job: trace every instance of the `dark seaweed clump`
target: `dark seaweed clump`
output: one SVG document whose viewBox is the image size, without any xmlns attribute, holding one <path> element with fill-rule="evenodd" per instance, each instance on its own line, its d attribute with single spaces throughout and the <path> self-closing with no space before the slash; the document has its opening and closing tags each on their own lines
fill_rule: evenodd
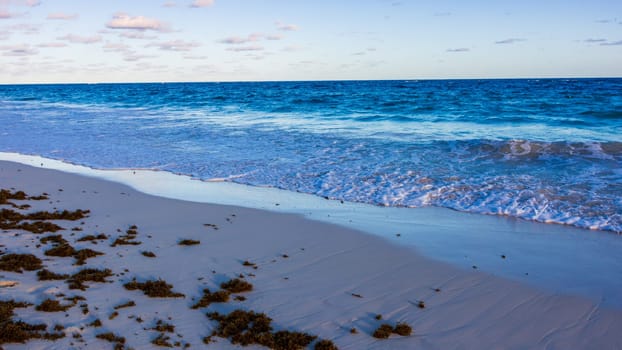
<svg viewBox="0 0 622 350">
<path fill-rule="evenodd" d="M 111 245 L 111 247 L 115 247 L 119 245 L 139 245 L 142 243 L 139 241 L 135 241 L 137 234 L 138 236 L 137 226 L 133 225 L 127 230 L 126 229 L 126 234 L 118 237 L 115 240 Z"/>
<path fill-rule="evenodd" d="M 253 344 L 262 345 L 273 349 L 282 350 L 289 350 L 302 349 L 306 347 L 318 337 L 304 333 L 285 331 L 272 332 L 271 319 L 263 313 L 256 313 L 252 311 L 236 310 L 227 315 L 222 315 L 216 312 L 210 313 L 207 316 L 212 320 L 218 322 L 218 326 L 211 336 L 205 338 L 204 342 L 209 343 L 214 336 L 228 339 L 234 344 L 239 344 L 243 346 L 247 346 Z"/>
<path fill-rule="evenodd" d="M 173 286 L 169 284 L 162 280 L 151 280 L 144 282 L 137 282 L 135 279 L 123 285 L 127 290 L 141 290 L 146 295 L 153 298 L 158 297 L 164 298 L 173 297 L 173 298 L 180 297 L 185 297 L 185 295 L 181 293 L 177 293 L 172 291 Z"/>
<path fill-rule="evenodd" d="M 381 339 L 386 339 L 392 334 L 397 334 L 401 336 L 408 336 L 412 334 L 412 327 L 407 324 L 403 323 L 399 323 L 394 327 L 392 327 L 388 324 L 383 324 L 373 333 L 373 337 Z"/>
<path fill-rule="evenodd" d="M 230 292 L 225 290 L 221 290 L 213 293 L 208 289 L 204 289 L 202 298 L 191 308 L 196 309 L 209 306 L 212 303 L 224 303 L 229 301 Z"/>
<path fill-rule="evenodd" d="M 83 283 L 87 282 L 94 282 L 105 283 L 107 282 L 106 278 L 112 276 L 112 271 L 109 269 L 100 270 L 98 269 L 86 268 L 74 274 L 66 281 L 69 283 L 69 289 L 76 289 L 85 290 L 89 287 Z"/>
<path fill-rule="evenodd" d="M 39 281 L 60 280 L 65 280 L 70 277 L 69 276 L 68 274 L 61 274 L 55 273 L 46 269 L 42 269 L 37 272 L 38 279 Z"/>
<path fill-rule="evenodd" d="M 96 334 L 96 338 L 108 341 L 115 344 L 114 349 L 117 350 L 123 349 L 125 344 L 126 340 L 124 337 L 115 335 L 115 334 L 111 332 L 107 332 L 105 333 L 101 333 L 97 335 Z"/>
<path fill-rule="evenodd" d="M 156 256 L 155 253 L 154 253 L 150 251 L 142 251 L 141 254 L 146 257 L 153 258 L 157 257 Z"/>
<path fill-rule="evenodd" d="M 33 233 L 54 232 L 64 229 L 63 228 L 55 224 L 45 221 L 48 220 L 66 220 L 73 221 L 81 219 L 87 216 L 91 212 L 88 210 L 83 210 L 79 209 L 75 211 L 67 211 L 51 212 L 43 211 L 25 214 L 20 213 L 10 209 L 2 209 L 0 212 L 0 229 L 22 229 Z"/>
<path fill-rule="evenodd" d="M 235 278 L 237 279 L 233 279 L 226 282 L 221 283 L 220 287 L 225 290 L 229 291 L 231 293 L 237 293 L 248 292 L 253 290 L 253 285 L 243 280 L 239 279 Z"/>
<path fill-rule="evenodd" d="M 0 270 L 13 272 L 22 273 L 23 270 L 30 271 L 38 270 L 42 268 L 42 262 L 39 258 L 34 255 L 30 254 L 7 254 L 0 257 Z"/>
<path fill-rule="evenodd" d="M 65 257 L 74 257 L 76 260 L 75 265 L 84 265 L 87 259 L 98 256 L 103 255 L 103 253 L 89 249 L 83 249 L 77 250 L 73 247 L 60 235 L 50 235 L 40 239 L 41 243 L 45 244 L 51 242 L 53 243 L 53 247 L 45 251 L 44 253 L 46 256 Z"/>
<path fill-rule="evenodd" d="M 315 350 L 338 350 L 338 348 L 332 341 L 328 340 L 321 340 L 317 342 L 314 347 Z"/>
<path fill-rule="evenodd" d="M 88 241 L 94 242 L 98 240 L 106 240 L 108 237 L 104 234 L 99 234 L 97 235 L 87 235 L 77 239 L 77 242 L 81 242 Z"/>
<path fill-rule="evenodd" d="M 70 305 L 61 305 L 59 301 L 50 299 L 46 299 L 34 308 L 38 311 L 47 312 L 62 312 L 66 311 L 70 308 L 76 304 Z"/>
<path fill-rule="evenodd" d="M 13 320 L 14 313 L 14 309 L 19 308 L 24 308 L 29 306 L 32 304 L 10 300 L 8 301 L 0 301 L 0 344 L 13 343 L 26 343 L 28 340 L 35 339 L 56 340 L 64 337 L 64 333 L 49 333 L 45 332 L 47 326 L 44 324 L 29 324 L 25 322 Z"/>
<path fill-rule="evenodd" d="M 200 242 L 199 240 L 186 239 L 182 239 L 182 240 L 178 242 L 178 245 L 189 246 L 193 245 L 197 245 L 201 243 Z"/>
</svg>

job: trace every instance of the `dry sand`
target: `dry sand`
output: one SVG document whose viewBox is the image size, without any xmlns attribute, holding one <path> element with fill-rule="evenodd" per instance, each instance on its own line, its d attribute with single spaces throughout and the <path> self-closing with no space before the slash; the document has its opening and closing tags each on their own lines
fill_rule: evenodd
<svg viewBox="0 0 622 350">
<path fill-rule="evenodd" d="M 215 338 L 216 342 L 206 345 L 202 341 L 217 325 L 204 315 L 209 311 L 224 313 L 239 309 L 263 312 L 272 318 L 274 329 L 306 332 L 332 341 L 342 349 L 622 349 L 622 311 L 600 305 L 579 297 L 556 295 L 474 269 L 468 271 L 422 257 L 409 248 L 399 246 L 379 237 L 333 225 L 309 220 L 300 216 L 231 206 L 194 203 L 146 195 L 123 185 L 98 179 L 2 161 L 0 165 L 0 188 L 22 190 L 33 196 L 48 193 L 50 199 L 41 201 L 11 201 L 18 205 L 26 203 L 33 207 L 18 212 L 90 209 L 89 217 L 75 221 L 53 221 L 67 230 L 57 232 L 76 249 L 90 248 L 105 254 L 87 260 L 85 266 L 75 266 L 73 257 L 49 257 L 43 253 L 53 245 L 38 242 L 51 233 L 35 234 L 13 228 L 0 235 L 1 250 L 6 253 L 31 253 L 42 259 L 45 267 L 53 272 L 71 274 L 85 267 L 112 269 L 114 274 L 107 283 L 89 283 L 85 291 L 69 290 L 66 281 L 38 281 L 36 271 L 19 273 L 0 271 L 0 299 L 30 302 L 33 306 L 15 309 L 16 319 L 48 325 L 48 331 L 59 323 L 67 336 L 54 342 L 37 340 L 22 344 L 3 344 L 4 349 L 39 348 L 70 349 L 112 348 L 112 344 L 96 338 L 97 334 L 108 332 L 125 337 L 127 348 L 146 349 L 155 347 L 151 342 L 160 334 L 152 329 L 160 319 L 175 326 L 174 333 L 168 334 L 171 343 L 189 344 L 191 348 L 236 349 L 227 339 Z M 211 304 L 208 308 L 191 309 L 201 297 L 203 289 L 218 290 L 220 283 L 240 275 L 254 286 L 254 291 L 242 293 L 246 300 Z M 162 278 L 186 298 L 149 298 L 139 291 L 127 291 L 123 285 L 135 278 L 140 282 Z M 59 293 L 87 298 L 65 312 L 39 312 L 34 308 L 47 298 L 65 302 Z M 392 335 L 389 339 L 380 340 L 371 336 L 374 330 L 384 322 L 394 325 L 400 321 L 413 327 L 411 336 Z M 135 238 L 141 245 L 110 245 L 133 225 L 138 226 Z M 106 240 L 76 242 L 81 236 L 105 234 Z M 197 240 L 200 244 L 185 246 L 177 244 L 182 239 Z M 115 307 L 133 300 L 136 305 L 115 310 Z M 102 327 L 86 327 L 96 319 L 102 320 Z M 154 252 L 155 258 L 144 257 L 141 251 Z M 88 304 L 88 313 L 84 314 L 79 304 Z M 257 268 L 242 265 L 244 261 L 252 262 Z M 354 327 L 358 334 L 349 333 Z"/>
</svg>

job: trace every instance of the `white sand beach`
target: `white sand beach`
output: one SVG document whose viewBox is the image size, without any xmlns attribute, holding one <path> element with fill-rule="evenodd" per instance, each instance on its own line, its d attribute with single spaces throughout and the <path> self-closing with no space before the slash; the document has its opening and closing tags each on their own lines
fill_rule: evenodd
<svg viewBox="0 0 622 350">
<path fill-rule="evenodd" d="M 321 339 L 329 340 L 341 349 L 622 349 L 622 309 L 580 296 L 557 292 L 497 276 L 477 268 L 466 269 L 425 257 L 409 246 L 367 233 L 290 214 L 226 205 L 207 204 L 159 197 L 143 193 L 120 183 L 0 160 L 0 188 L 33 196 L 47 195 L 45 200 L 11 200 L 0 208 L 24 214 L 38 211 L 89 210 L 88 216 L 75 221 L 53 220 L 63 230 L 38 234 L 19 229 L 5 229 L 0 236 L 0 259 L 10 254 L 32 254 L 42 260 L 42 268 L 24 272 L 0 271 L 0 300 L 31 303 L 13 310 L 12 320 L 45 325 L 50 333 L 63 333 L 64 337 L 53 341 L 33 339 L 25 343 L 3 343 L 3 349 L 77 349 L 122 348 L 145 349 L 158 348 L 152 342 L 159 337 L 178 347 L 221 349 L 240 348 L 226 339 L 216 336 L 207 344 L 202 340 L 217 330 L 218 323 L 205 315 L 209 312 L 227 314 L 237 309 L 264 313 L 271 318 L 274 331 L 304 332 L 319 337 L 307 346 L 312 349 Z M 111 269 L 106 283 L 87 282 L 85 290 L 71 289 L 65 280 L 38 280 L 37 273 L 43 268 L 55 273 L 71 275 L 84 268 Z M 206 287 L 213 292 L 221 289 L 221 283 L 238 277 L 252 284 L 252 291 L 231 294 L 228 302 L 215 302 L 206 307 L 192 308 L 201 298 Z M 48 256 L 43 253 L 59 243 L 40 241 L 50 235 L 58 235 L 76 250 L 90 249 L 103 254 L 86 259 L 84 266 L 77 266 L 75 257 Z M 139 290 L 128 290 L 123 286 L 134 279 L 140 283 L 160 279 L 173 286 L 172 291 L 185 296 L 171 298 L 149 297 Z M 402 322 L 412 327 L 412 335 L 393 334 L 387 339 L 377 339 L 371 335 L 383 323 L 393 326 Z M 45 312 L 36 310 L 47 298 L 71 307 L 65 311 Z M 95 336 L 109 332 L 126 340 L 109 342 Z M 158 321 L 175 327 L 172 332 L 158 330 Z M 86 241 L 78 240 L 88 235 L 101 237 Z M 102 322 L 100 327 L 88 326 L 98 319 Z M 182 240 L 195 241 L 190 245 L 179 245 Z M 119 237 L 126 243 L 112 246 Z M 156 257 L 146 257 L 142 252 L 151 252 Z M 19 209 L 25 203 L 32 207 Z"/>
</svg>

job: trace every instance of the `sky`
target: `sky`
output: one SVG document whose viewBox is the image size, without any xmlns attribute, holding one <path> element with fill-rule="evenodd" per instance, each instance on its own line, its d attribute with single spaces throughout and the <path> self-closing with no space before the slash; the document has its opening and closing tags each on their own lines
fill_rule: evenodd
<svg viewBox="0 0 622 350">
<path fill-rule="evenodd" d="M 433 1 L 401 0 L 105 0 L 0 0 L 0 83 L 132 82 L 402 79 L 574 77 L 622 77 L 622 0 L 521 0 L 443 0 Z"/>
</svg>

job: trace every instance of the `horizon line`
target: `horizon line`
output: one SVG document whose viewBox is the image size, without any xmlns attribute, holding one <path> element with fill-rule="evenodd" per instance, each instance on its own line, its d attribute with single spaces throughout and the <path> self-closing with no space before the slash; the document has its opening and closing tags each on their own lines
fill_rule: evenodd
<svg viewBox="0 0 622 350">
<path fill-rule="evenodd" d="M 355 82 L 378 81 L 462 81 L 485 80 L 566 80 L 570 79 L 575 80 L 604 79 L 622 79 L 622 76 L 569 76 L 539 77 L 489 77 L 485 78 L 481 77 L 449 78 L 408 78 L 386 79 L 319 79 L 281 80 L 225 80 L 203 81 L 128 81 L 124 82 L 116 81 L 88 82 L 33 82 L 11 83 L 0 83 L 0 86 L 35 85 L 98 85 L 131 84 L 197 84 L 240 83 L 284 83 L 307 82 Z"/>
</svg>

